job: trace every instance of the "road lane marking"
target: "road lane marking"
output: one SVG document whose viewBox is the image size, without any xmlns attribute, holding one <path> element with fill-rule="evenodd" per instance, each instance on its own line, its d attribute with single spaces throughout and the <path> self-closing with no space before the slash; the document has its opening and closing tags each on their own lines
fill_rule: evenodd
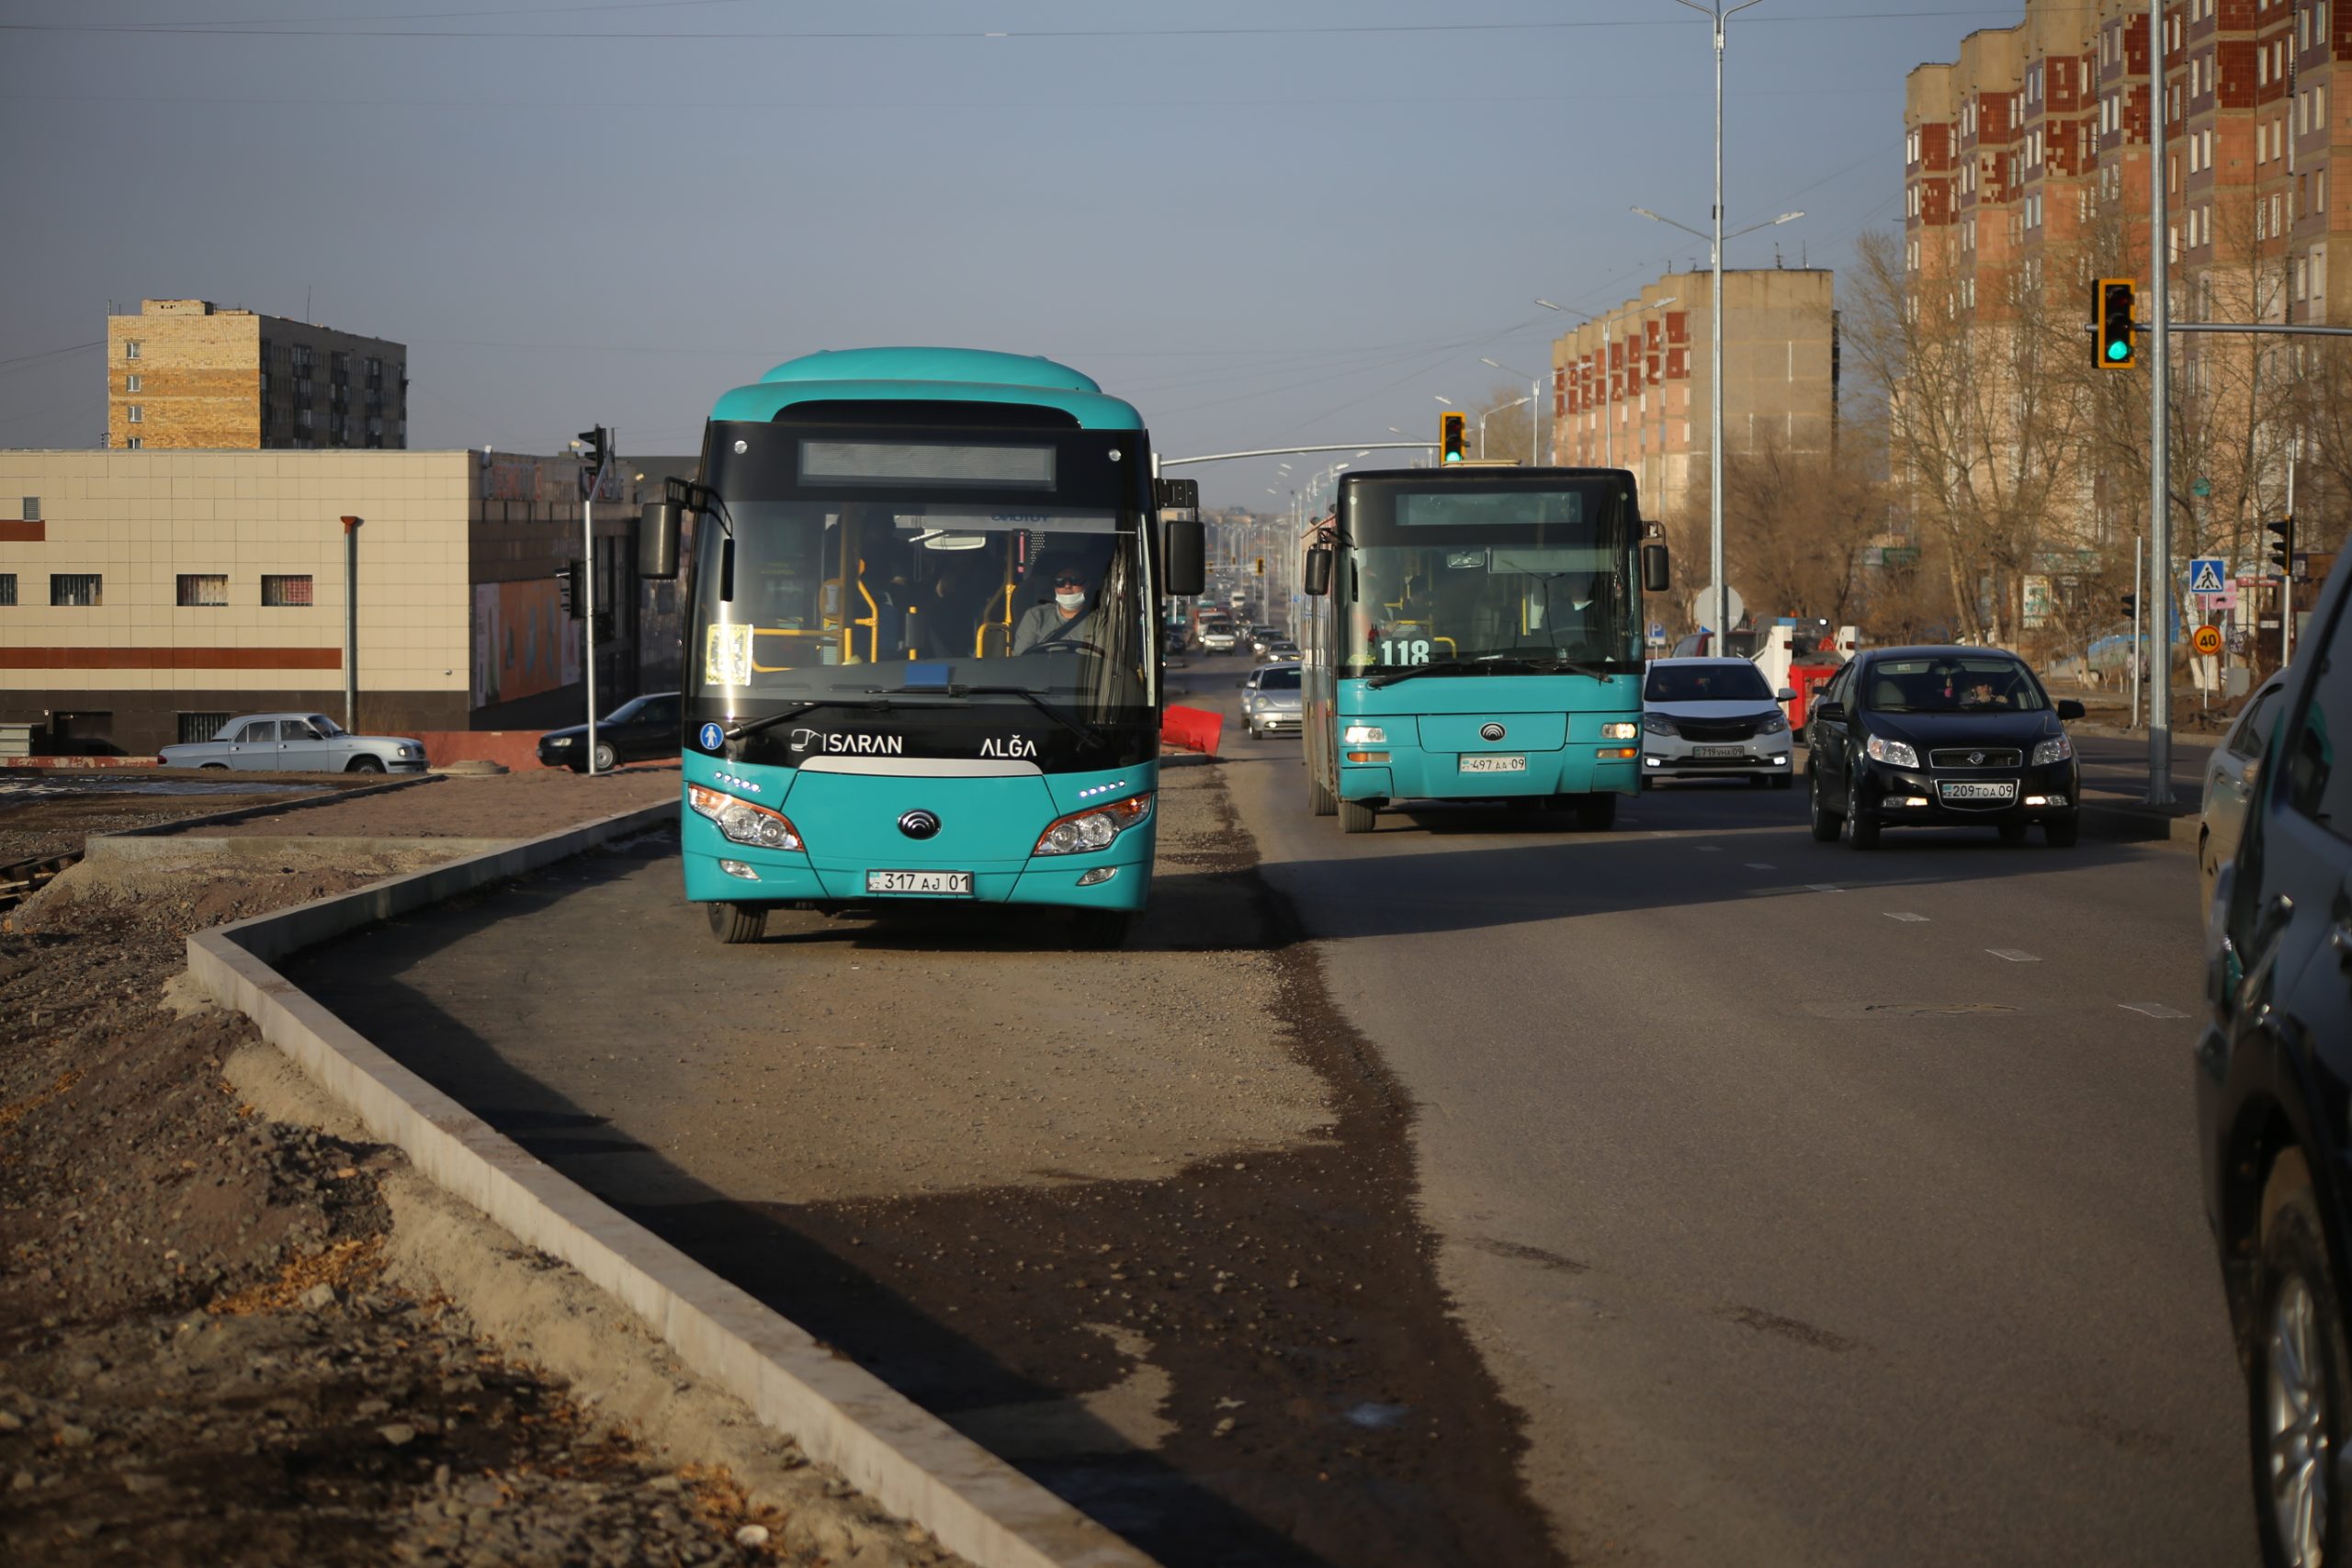
<svg viewBox="0 0 2352 1568">
<path fill-rule="evenodd" d="M 1698 852 L 1721 852 L 1721 847 L 1711 845 L 1696 845 L 1691 847 Z"/>
<path fill-rule="evenodd" d="M 1770 871 L 1779 869 L 1776 865 L 1770 863 L 1745 863 L 1745 868 L 1761 871 Z"/>
<path fill-rule="evenodd" d="M 2153 1019 L 2166 1020 L 2187 1018 L 2188 1014 L 2161 1003 L 2152 1002 L 2118 1004 L 2124 1010 L 2136 1012 Z"/>
<path fill-rule="evenodd" d="M 1806 886 L 1809 890 L 1823 892 L 1837 892 L 1844 890 L 1840 886 L 1832 884 L 1810 884 Z"/>
<path fill-rule="evenodd" d="M 1885 917 L 1897 921 L 1911 922 L 1926 922 L 1929 918 L 1917 913 L 1904 911 L 1884 911 Z"/>
<path fill-rule="evenodd" d="M 2038 963 L 2041 961 L 2038 956 L 2021 950 L 2008 949 L 1985 949 L 1986 952 L 2006 961 L 2016 963 Z"/>
</svg>

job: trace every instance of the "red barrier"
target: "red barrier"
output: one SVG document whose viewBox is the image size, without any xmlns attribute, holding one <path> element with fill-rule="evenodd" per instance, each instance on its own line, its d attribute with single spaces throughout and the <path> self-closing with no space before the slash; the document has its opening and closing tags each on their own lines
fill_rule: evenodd
<svg viewBox="0 0 2352 1568">
<path fill-rule="evenodd" d="M 1213 756 L 1216 754 L 1224 722 L 1220 714 L 1182 705 L 1169 705 L 1163 710 L 1162 743 Z"/>
</svg>

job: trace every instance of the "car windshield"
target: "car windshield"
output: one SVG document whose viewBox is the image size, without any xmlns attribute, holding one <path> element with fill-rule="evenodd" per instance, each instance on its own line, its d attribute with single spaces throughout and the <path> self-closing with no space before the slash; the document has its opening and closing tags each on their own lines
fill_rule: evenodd
<svg viewBox="0 0 2352 1568">
<path fill-rule="evenodd" d="M 331 739 L 345 733 L 332 718 L 321 714 L 305 715 L 306 719 L 322 737 Z"/>
<path fill-rule="evenodd" d="M 1772 694 L 1760 671 L 1749 663 L 1653 666 L 1645 685 L 1645 701 L 1652 703 L 1666 703 L 1770 699 Z"/>
<path fill-rule="evenodd" d="M 1930 714 L 2039 712 L 2049 706 L 2037 682 L 2022 662 L 2004 657 L 1962 658 L 1941 657 L 1879 660 L 1867 671 L 1863 706 L 1874 712 Z"/>
<path fill-rule="evenodd" d="M 1282 691 L 1298 691 L 1301 686 L 1301 675 L 1298 667 L 1270 668 L 1261 671 L 1257 682 L 1258 689 L 1262 692 Z"/>
</svg>

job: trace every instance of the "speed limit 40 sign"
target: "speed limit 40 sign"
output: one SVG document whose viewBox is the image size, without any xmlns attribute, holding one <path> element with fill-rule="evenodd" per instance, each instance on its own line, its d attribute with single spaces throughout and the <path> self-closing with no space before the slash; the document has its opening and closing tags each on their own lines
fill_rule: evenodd
<svg viewBox="0 0 2352 1568">
<path fill-rule="evenodd" d="M 2220 654 L 2223 645 L 2222 635 L 2218 627 L 2206 624 L 2196 628 L 2192 637 L 2192 648 L 2197 654 L 2209 657 Z"/>
</svg>

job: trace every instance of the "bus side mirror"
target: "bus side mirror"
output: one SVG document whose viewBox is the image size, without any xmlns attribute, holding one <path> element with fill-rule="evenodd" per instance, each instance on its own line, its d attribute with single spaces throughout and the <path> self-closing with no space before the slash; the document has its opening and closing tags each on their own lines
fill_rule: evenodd
<svg viewBox="0 0 2352 1568">
<path fill-rule="evenodd" d="M 1310 549 L 1306 556 L 1303 590 L 1309 596 L 1321 597 L 1329 593 L 1332 566 L 1332 552 L 1329 547 Z"/>
<path fill-rule="evenodd" d="M 1643 589 L 1645 592 L 1659 593 L 1666 592 L 1671 584 L 1668 548 L 1663 543 L 1645 543 L 1640 549 Z"/>
<path fill-rule="evenodd" d="M 674 580 L 678 574 L 682 509 L 675 502 L 665 500 L 647 502 L 641 508 L 639 543 L 639 576 L 655 580 Z"/>
<path fill-rule="evenodd" d="M 1162 586 L 1165 594 L 1181 597 L 1199 595 L 1204 590 L 1205 580 L 1204 525 L 1196 518 L 1171 518 L 1165 523 L 1164 557 L 1166 581 Z"/>
</svg>

